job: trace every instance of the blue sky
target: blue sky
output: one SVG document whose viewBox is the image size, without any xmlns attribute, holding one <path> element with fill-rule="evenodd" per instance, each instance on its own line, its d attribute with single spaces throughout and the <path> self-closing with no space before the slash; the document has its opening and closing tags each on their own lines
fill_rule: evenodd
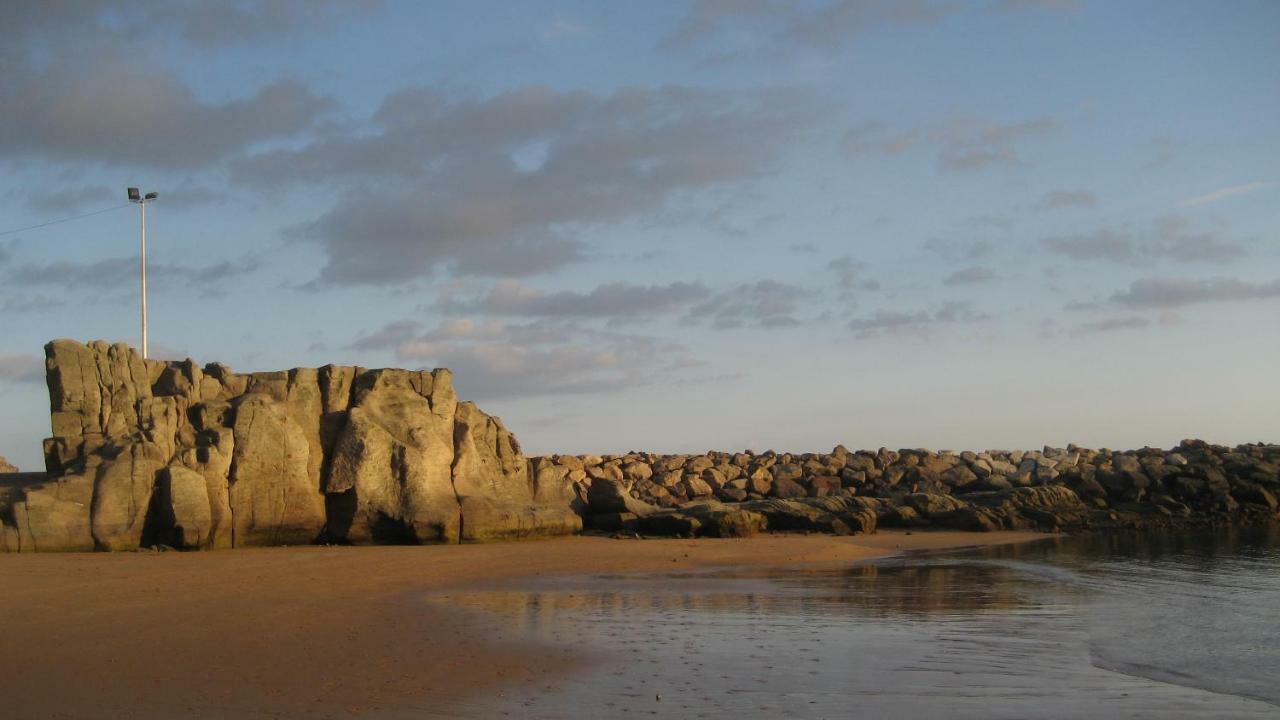
<svg viewBox="0 0 1280 720">
<path fill-rule="evenodd" d="M 288 2 L 7 3 L 0 10 L 0 232 L 121 205 L 128 184 L 162 193 L 149 214 L 153 356 L 223 361 L 242 371 L 333 363 L 453 368 L 461 394 L 504 418 L 531 453 L 772 448 L 806 452 L 834 445 L 949 448 L 1170 445 L 1187 436 L 1232 443 L 1280 438 L 1280 43 L 1280 5 L 1273 2 L 884 2 L 868 0 L 600 3 Z M 25 468 L 39 465 L 39 439 L 48 433 L 40 347 L 52 337 L 137 341 L 137 208 L 0 236 L 0 452 Z"/>
</svg>

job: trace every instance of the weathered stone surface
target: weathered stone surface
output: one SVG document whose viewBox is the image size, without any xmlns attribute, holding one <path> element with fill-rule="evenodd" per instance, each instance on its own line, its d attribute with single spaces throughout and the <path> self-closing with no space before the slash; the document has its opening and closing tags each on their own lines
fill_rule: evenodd
<svg viewBox="0 0 1280 720">
<path fill-rule="evenodd" d="M 535 489 L 529 478 L 528 465 L 515 438 L 498 419 L 481 413 L 472 403 L 459 403 L 457 407 L 454 442 L 456 454 L 453 466 L 453 485 L 458 497 L 462 517 L 461 540 L 478 541 L 574 533 L 582 528 L 581 520 L 571 507 L 566 495 L 549 495 L 550 503 L 535 503 Z"/>
<path fill-rule="evenodd" d="M 800 498 L 808 496 L 808 491 L 796 481 L 785 477 L 775 477 L 770 490 L 770 495 L 782 499 Z"/>
<path fill-rule="evenodd" d="M 110 462 L 104 462 L 99 468 L 95 479 L 91 512 L 92 535 L 96 546 L 104 550 L 122 550 L 137 549 L 140 544 L 158 473 L 166 464 L 161 448 L 153 443 L 141 442 L 128 445 Z"/>
<path fill-rule="evenodd" d="M 460 506 L 451 480 L 454 457 L 453 423 L 456 404 L 440 403 L 437 408 L 410 386 L 407 376 L 389 378 L 385 373 L 359 390 L 346 425 L 336 442 L 324 491 L 330 496 L 328 532 L 334 539 L 358 543 L 458 542 L 460 536 Z"/>
<path fill-rule="evenodd" d="M 183 466 L 169 466 L 162 471 L 157 489 L 157 511 L 162 518 L 161 524 L 167 531 L 164 537 L 154 538 L 160 543 L 184 549 L 199 549 L 210 545 L 213 529 L 213 512 L 204 475 Z"/>
<path fill-rule="evenodd" d="M 325 524 L 324 502 L 317 479 L 311 475 L 310 445 L 302 426 L 289 414 L 287 405 L 263 392 L 253 392 L 244 396 L 236 406 L 233 432 L 236 439 L 231 468 L 229 498 L 233 520 L 233 545 L 256 545 L 307 544 L 316 540 Z"/>
<path fill-rule="evenodd" d="M 91 474 L 79 474 L 51 480 L 44 477 L 31 477 L 21 500 L 11 505 L 11 514 L 4 519 L 7 549 L 11 552 L 42 552 L 89 551 L 96 548 L 90 525 L 90 506 L 93 495 L 93 478 Z"/>
<path fill-rule="evenodd" d="M 516 440 L 499 422 L 468 403 L 458 404 L 448 371 L 369 370 L 340 366 L 238 375 L 221 364 L 144 360 L 126 346 L 58 340 L 45 347 L 53 436 L 44 443 L 49 482 L 13 490 L 0 482 L 0 520 L 5 548 L 14 543 L 21 549 L 135 549 L 144 542 L 208 548 L 317 542 L 455 542 L 579 531 L 586 489 L 572 472 L 532 474 Z"/>
<path fill-rule="evenodd" d="M 609 478 L 595 478 L 589 487 L 588 496 L 589 507 L 592 513 L 629 513 L 642 517 L 656 512 L 659 508 L 632 497 L 620 481 Z"/>
</svg>

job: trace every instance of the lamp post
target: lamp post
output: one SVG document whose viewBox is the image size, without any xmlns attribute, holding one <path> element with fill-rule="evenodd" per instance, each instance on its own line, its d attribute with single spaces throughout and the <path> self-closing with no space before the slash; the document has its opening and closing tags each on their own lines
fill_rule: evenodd
<svg viewBox="0 0 1280 720">
<path fill-rule="evenodd" d="M 139 205 L 141 214 L 140 263 L 141 295 L 141 353 L 145 360 L 148 356 L 147 288 L 146 267 L 146 204 L 158 198 L 158 193 L 152 192 L 142 195 L 137 187 L 131 187 L 127 189 L 129 201 Z"/>
</svg>

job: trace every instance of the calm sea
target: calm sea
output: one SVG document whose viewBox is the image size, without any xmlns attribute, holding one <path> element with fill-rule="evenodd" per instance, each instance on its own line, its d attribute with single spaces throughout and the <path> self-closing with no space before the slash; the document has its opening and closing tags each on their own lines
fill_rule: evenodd
<svg viewBox="0 0 1280 720">
<path fill-rule="evenodd" d="M 474 610 L 489 621 L 551 645 L 572 646 L 593 660 L 587 672 L 505 690 L 449 711 L 450 716 L 556 718 L 603 717 L 713 718 L 1100 718 L 1280 718 L 1280 527 L 1191 533 L 1078 537 L 947 554 L 911 556 L 832 571 L 768 571 L 561 579 L 530 587 L 454 593 L 433 600 Z"/>
</svg>

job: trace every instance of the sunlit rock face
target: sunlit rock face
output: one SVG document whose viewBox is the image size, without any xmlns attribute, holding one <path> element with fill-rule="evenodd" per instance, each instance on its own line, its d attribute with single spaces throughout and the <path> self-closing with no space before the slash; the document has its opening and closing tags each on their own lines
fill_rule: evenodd
<svg viewBox="0 0 1280 720">
<path fill-rule="evenodd" d="M 127 550 L 159 545 L 190 549 L 315 543 L 451 543 L 571 533 L 582 529 L 569 484 L 537 484 L 514 436 L 495 418 L 456 398 L 449 370 L 415 371 L 331 366 L 239 375 L 221 364 L 146 360 L 126 345 L 56 340 L 45 347 L 53 436 L 44 442 L 47 476 L 31 478 L 5 497 L 0 512 L 1 547 L 10 551 Z"/>
</svg>

